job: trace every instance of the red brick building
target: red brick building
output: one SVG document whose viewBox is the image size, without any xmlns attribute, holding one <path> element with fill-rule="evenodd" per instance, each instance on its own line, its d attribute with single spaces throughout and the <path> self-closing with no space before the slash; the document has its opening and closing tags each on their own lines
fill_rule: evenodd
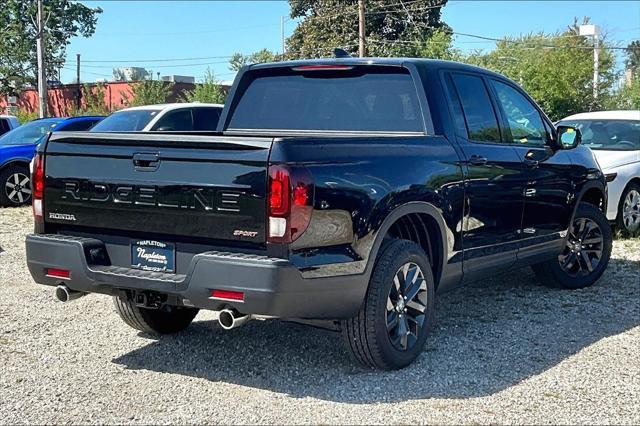
<svg viewBox="0 0 640 426">
<path fill-rule="evenodd" d="M 62 117 L 71 115 L 76 106 L 78 90 L 78 85 L 72 84 L 48 88 L 48 116 Z M 126 107 L 126 98 L 132 99 L 132 82 L 105 82 L 107 83 L 100 83 L 104 85 L 104 101 L 109 110 L 112 111 Z M 0 96 L 0 114 L 9 113 L 9 106 L 15 106 L 20 110 L 26 112 L 38 112 L 38 93 L 36 89 L 26 89 L 17 98 L 15 103 L 9 104 L 8 98 L 4 96 Z M 173 92 L 166 101 L 173 102 L 179 100 L 181 94 L 192 89 L 196 86 L 190 83 L 174 83 L 173 88 Z M 89 83 L 88 85 L 95 92 L 97 83 Z"/>
</svg>

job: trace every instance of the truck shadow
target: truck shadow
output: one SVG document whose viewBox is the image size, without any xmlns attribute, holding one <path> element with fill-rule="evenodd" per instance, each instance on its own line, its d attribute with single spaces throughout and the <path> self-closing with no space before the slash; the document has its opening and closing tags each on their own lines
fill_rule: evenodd
<svg viewBox="0 0 640 426">
<path fill-rule="evenodd" d="M 613 259 L 602 280 L 592 288 L 575 291 L 549 289 L 539 286 L 528 269 L 492 278 L 441 296 L 437 304 L 437 321 L 423 353 L 415 363 L 401 371 L 384 372 L 361 369 L 353 364 L 343 348 L 340 334 L 295 324 L 273 321 L 253 321 L 243 327 L 225 332 L 213 321 L 197 321 L 183 334 L 162 338 L 112 361 L 130 368 L 193 376 L 215 382 L 231 383 L 288 394 L 294 397 L 310 397 L 333 401 L 352 403 L 388 402 L 430 398 L 462 398 L 484 396 L 498 392 L 543 372 L 601 339 L 618 334 L 640 325 L 640 262 Z"/>
</svg>

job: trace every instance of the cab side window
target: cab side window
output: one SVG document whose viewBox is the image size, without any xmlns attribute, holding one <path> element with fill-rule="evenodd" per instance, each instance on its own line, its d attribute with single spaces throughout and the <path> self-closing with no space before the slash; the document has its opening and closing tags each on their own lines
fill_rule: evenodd
<svg viewBox="0 0 640 426">
<path fill-rule="evenodd" d="M 193 130 L 193 125 L 191 111 L 190 109 L 178 109 L 167 113 L 155 124 L 152 130 L 155 131 L 189 131 Z"/>
<path fill-rule="evenodd" d="M 488 142 L 501 142 L 502 140 L 497 118 L 487 89 L 482 78 L 477 76 L 466 74 L 452 74 L 453 82 L 461 104 L 466 124 L 469 139 L 473 141 Z"/>
<path fill-rule="evenodd" d="M 492 84 L 494 88 L 501 107 L 506 117 L 513 142 L 516 143 L 544 146 L 548 141 L 547 131 L 544 125 L 539 111 L 530 101 L 515 88 L 505 83 L 496 80 L 492 80 Z"/>
</svg>

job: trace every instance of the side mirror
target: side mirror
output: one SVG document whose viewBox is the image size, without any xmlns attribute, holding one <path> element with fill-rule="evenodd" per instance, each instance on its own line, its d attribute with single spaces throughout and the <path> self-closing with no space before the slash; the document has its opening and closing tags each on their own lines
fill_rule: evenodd
<svg viewBox="0 0 640 426">
<path fill-rule="evenodd" d="M 567 126 L 561 125 L 557 127 L 557 131 L 558 143 L 561 149 L 566 150 L 576 148 L 581 142 L 581 134 L 580 130 L 571 126 Z"/>
</svg>

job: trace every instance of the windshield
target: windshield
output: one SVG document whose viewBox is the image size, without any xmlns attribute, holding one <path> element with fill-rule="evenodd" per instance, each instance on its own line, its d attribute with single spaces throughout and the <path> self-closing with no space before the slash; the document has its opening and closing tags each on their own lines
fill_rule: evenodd
<svg viewBox="0 0 640 426">
<path fill-rule="evenodd" d="M 558 125 L 573 126 L 580 130 L 582 135 L 582 144 L 587 146 L 595 150 L 610 150 L 623 151 L 640 150 L 640 121 L 626 120 L 568 120 L 559 122 Z"/>
<path fill-rule="evenodd" d="M 23 145 L 36 144 L 44 136 L 53 130 L 63 119 L 58 120 L 38 120 L 27 123 L 7 133 L 0 137 L 0 145 Z"/>
<path fill-rule="evenodd" d="M 128 110 L 116 112 L 107 117 L 93 127 L 90 131 L 93 132 L 117 132 L 138 131 L 142 131 L 145 127 L 161 110 Z"/>
</svg>

